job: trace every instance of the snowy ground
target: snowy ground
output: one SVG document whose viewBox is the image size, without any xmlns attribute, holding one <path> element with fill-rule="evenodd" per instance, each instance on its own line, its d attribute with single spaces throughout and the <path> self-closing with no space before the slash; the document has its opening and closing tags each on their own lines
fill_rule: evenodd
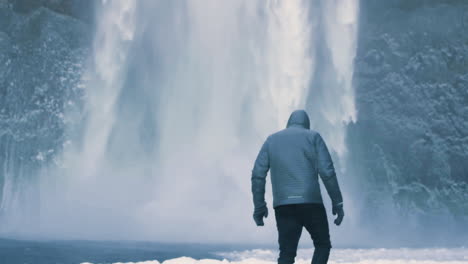
<svg viewBox="0 0 468 264">
<path fill-rule="evenodd" d="M 468 264 L 468 248 L 447 249 L 443 248 L 409 249 L 404 248 L 402 249 L 333 249 L 329 263 L 332 264 L 336 263 L 345 264 L 441 264 Z M 213 259 L 205 259 L 197 260 L 187 257 L 182 257 L 164 261 L 163 264 L 226 264 L 230 263 L 237 264 L 267 264 L 276 263 L 278 251 L 256 249 L 256 250 L 225 252 L 218 253 L 223 259 L 222 261 Z M 300 249 L 295 263 L 302 264 L 310 264 L 313 249 Z M 132 263 L 145 264 L 161 264 L 156 260 L 151 260 L 142 262 L 127 262 L 128 264 Z"/>
</svg>

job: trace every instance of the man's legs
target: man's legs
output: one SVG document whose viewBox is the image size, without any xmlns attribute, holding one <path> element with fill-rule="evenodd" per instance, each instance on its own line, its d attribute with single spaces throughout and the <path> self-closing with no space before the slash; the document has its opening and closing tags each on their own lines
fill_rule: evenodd
<svg viewBox="0 0 468 264">
<path fill-rule="evenodd" d="M 290 264 L 294 263 L 298 245 L 302 230 L 302 223 L 301 216 L 298 212 L 296 205 L 283 205 L 275 208 L 275 216 L 277 225 L 278 233 L 278 239 L 280 252 L 278 260 L 278 264 Z"/>
<path fill-rule="evenodd" d="M 321 204 L 303 204 L 301 207 L 301 211 L 303 215 L 304 226 L 310 234 L 314 244 L 315 248 L 314 254 L 312 260 L 312 264 L 326 264 L 328 260 L 331 246 L 330 238 L 329 233 L 329 229 L 325 207 Z"/>
</svg>

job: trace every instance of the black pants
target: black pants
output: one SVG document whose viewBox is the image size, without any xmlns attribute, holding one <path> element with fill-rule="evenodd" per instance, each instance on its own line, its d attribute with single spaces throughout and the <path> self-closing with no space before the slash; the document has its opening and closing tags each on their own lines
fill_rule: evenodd
<svg viewBox="0 0 468 264">
<path fill-rule="evenodd" d="M 313 241 L 315 248 L 314 255 L 312 259 L 312 264 L 323 264 L 327 263 L 330 251 L 331 245 L 329 233 L 329 229 L 325 207 L 321 204 L 309 203 L 307 204 L 299 204 L 283 205 L 275 207 L 275 215 L 278 232 L 278 239 L 280 252 L 278 260 L 278 264 L 289 264 L 294 263 L 299 240 L 304 226 L 308 231 Z"/>
</svg>

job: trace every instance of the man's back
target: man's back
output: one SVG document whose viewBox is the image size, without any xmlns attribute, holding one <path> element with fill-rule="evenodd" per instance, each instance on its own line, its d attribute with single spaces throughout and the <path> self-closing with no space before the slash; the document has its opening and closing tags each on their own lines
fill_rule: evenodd
<svg viewBox="0 0 468 264">
<path fill-rule="evenodd" d="M 293 126 L 282 130 L 272 135 L 268 139 L 268 152 L 270 163 L 270 172 L 273 190 L 273 207 L 286 204 L 311 203 L 322 203 L 322 199 L 318 182 L 317 157 L 315 143 L 318 133 L 301 127 Z"/>
<path fill-rule="evenodd" d="M 255 206 L 260 206 L 264 200 L 264 190 L 265 180 L 268 170 L 270 170 L 273 193 L 273 207 L 286 204 L 313 203 L 323 203 L 318 182 L 318 176 L 319 174 L 334 204 L 342 203 L 342 199 L 337 180 L 332 160 L 325 143 L 319 133 L 309 129 L 310 126 L 309 119 L 306 112 L 302 110 L 293 112 L 290 117 L 286 128 L 269 136 L 263 145 L 256 160 L 252 173 L 252 190 L 254 197 Z"/>
</svg>

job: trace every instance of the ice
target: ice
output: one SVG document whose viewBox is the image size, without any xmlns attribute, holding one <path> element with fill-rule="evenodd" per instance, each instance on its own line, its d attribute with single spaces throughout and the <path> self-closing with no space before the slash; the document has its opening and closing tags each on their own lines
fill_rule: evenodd
<svg viewBox="0 0 468 264">
<path fill-rule="evenodd" d="M 468 248 L 426 248 L 414 249 L 408 248 L 392 249 L 380 248 L 378 249 L 332 249 L 329 263 L 332 264 L 468 264 Z M 162 262 L 155 261 L 129 262 L 125 264 L 216 264 L 269 264 L 276 263 L 276 259 L 278 254 L 277 250 L 269 250 L 255 249 L 255 250 L 224 252 L 216 253 L 223 258 L 223 260 L 209 259 L 202 259 L 198 260 L 188 257 L 183 257 L 166 260 Z M 311 262 L 311 257 L 313 253 L 313 249 L 300 249 L 296 258 L 296 264 L 307 264 Z M 114 264 L 124 264 L 118 262 Z M 93 264 L 91 263 L 81 263 L 84 264 Z"/>
</svg>

